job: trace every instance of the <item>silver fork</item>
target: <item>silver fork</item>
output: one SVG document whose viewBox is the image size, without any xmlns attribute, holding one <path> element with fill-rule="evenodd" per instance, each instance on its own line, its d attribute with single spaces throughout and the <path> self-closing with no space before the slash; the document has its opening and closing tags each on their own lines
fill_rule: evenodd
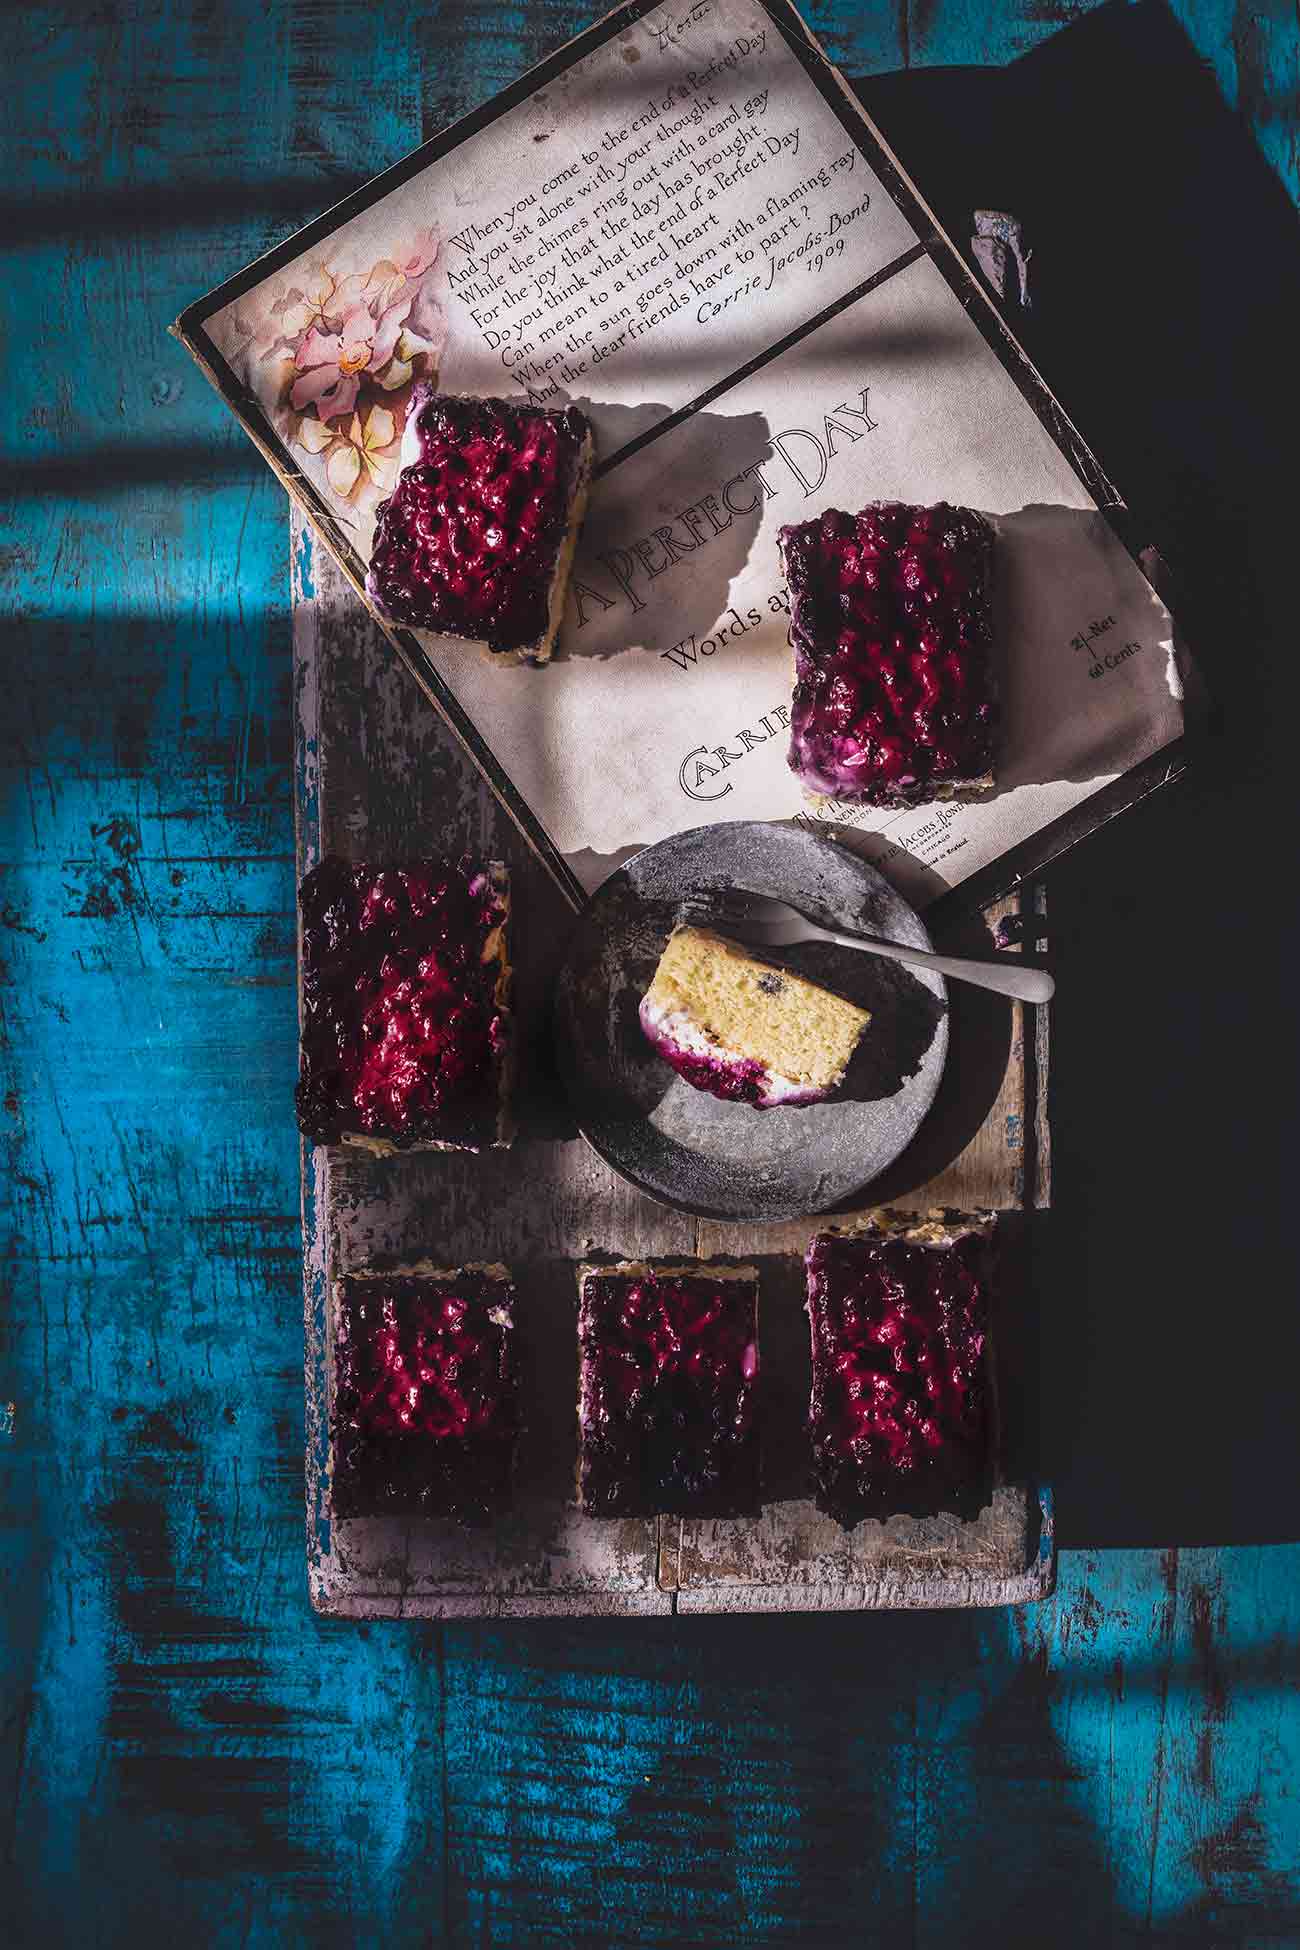
<svg viewBox="0 0 1300 1950">
<path fill-rule="evenodd" d="M 1050 974 L 1038 969 L 945 956 L 868 935 L 847 934 L 824 928 L 784 901 L 738 888 L 706 896 L 708 915 L 749 946 L 777 948 L 818 940 L 864 951 L 902 963 L 936 970 L 944 975 L 1025 1002 L 1048 1002 L 1056 986 Z"/>
</svg>

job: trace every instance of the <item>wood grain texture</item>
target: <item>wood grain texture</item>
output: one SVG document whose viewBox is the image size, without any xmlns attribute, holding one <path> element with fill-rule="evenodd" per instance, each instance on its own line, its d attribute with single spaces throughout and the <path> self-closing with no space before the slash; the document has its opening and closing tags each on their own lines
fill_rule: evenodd
<svg viewBox="0 0 1300 1950">
<path fill-rule="evenodd" d="M 1177 403 L 1151 457 L 1182 453 L 1182 495 L 1230 670 L 1247 644 L 1277 703 L 1225 790 L 1221 774 L 1091 846 L 1053 877 L 1056 1263 L 1036 1385 L 1052 1407 L 1052 1472 L 1067 1481 L 1059 1587 L 1050 1602 L 1015 1613 L 368 1625 L 316 1618 L 303 1579 L 298 1157 L 288 1112 L 294 1069 L 291 661 L 283 502 L 164 329 L 184 303 L 587 22 L 576 4 L 348 7 L 331 0 L 144 0 L 114 8 L 66 1 L 8 10 L 0 502 L 0 1144 L 0 1757 L 5 1855 L 0 1940 L 81 1950 L 183 1937 L 202 1946 L 535 1945 L 1020 1946 L 1141 1945 L 1288 1947 L 1300 1942 L 1299 1555 L 1294 1539 L 1294 1371 L 1276 1310 L 1250 1342 L 1271 1295 L 1293 1293 L 1272 1262 L 1289 1219 L 1287 1091 L 1241 1115 L 1241 946 L 1275 910 L 1274 878 L 1250 840 L 1289 819 L 1294 789 L 1281 644 L 1293 661 L 1288 497 L 1249 496 L 1252 427 L 1280 446 L 1282 368 L 1241 404 L 1275 309 L 1248 310 L 1216 362 L 1190 359 L 1191 312 L 1153 306 L 1140 383 Z M 1004 60 L 1072 32 L 1074 5 L 816 2 L 809 16 L 849 72 Z M 1178 14 L 1277 182 L 1297 193 L 1296 23 L 1289 7 L 1181 0 Z M 1230 236 L 1234 304 L 1247 283 L 1249 211 L 1198 205 L 1198 247 L 1220 281 Z M 1216 1216 L 1173 1261 L 1125 1217 L 1143 1202 Z M 1252 1017 L 1289 1020 L 1286 958 L 1253 968 Z M 1110 989 L 1117 917 L 1140 991 L 1122 1010 Z M 1205 975 L 1170 1002 L 1163 971 L 1195 943 Z M 1206 1407 L 1205 1366 L 1231 1375 L 1248 1372 Z M 1151 875 L 1176 840 L 1187 862 Z M 1207 861 L 1217 930 L 1205 932 Z"/>
<path fill-rule="evenodd" d="M 855 1610 L 1026 1602 L 1049 1592 L 1056 1569 L 1051 1498 L 1020 1479 L 1005 1482 L 978 1521 L 898 1519 L 860 1524 L 849 1537 L 810 1502 L 805 1421 L 810 1379 L 801 1254 L 817 1224 L 727 1226 L 691 1219 L 632 1191 L 580 1139 L 556 1087 L 550 997 L 572 917 L 549 877 L 438 722 L 325 547 L 296 512 L 292 516 L 298 868 L 303 874 L 325 854 L 383 861 L 431 850 L 507 861 L 511 879 L 519 1132 L 510 1151 L 377 1157 L 353 1148 L 304 1145 L 308 1558 L 311 1598 L 320 1610 L 354 1616 L 428 1617 L 738 1610 Z M 764 1355 L 764 1513 L 759 1521 L 700 1524 L 674 1519 L 601 1523 L 576 1508 L 576 1266 L 590 1251 L 622 1257 L 762 1257 L 759 1313 Z M 445 1524 L 329 1518 L 328 1467 L 335 1282 L 346 1273 L 385 1263 L 486 1261 L 507 1262 L 522 1294 L 517 1329 L 528 1384 L 514 1513 L 483 1535 Z M 1040 1120 L 1034 1068 L 1025 1059 L 1036 1011 L 957 987 L 950 993 L 951 1069 L 925 1131 L 891 1172 L 892 1195 L 923 1212 L 940 1205 L 1006 1212 L 1014 1248 L 1001 1256 L 1013 1275 L 1022 1270 L 1014 1244 L 1027 1199 L 1025 1139 Z M 1021 1370 L 1013 1345 L 999 1367 L 1013 1418 Z M 995 1346 L 1015 1333 L 1015 1306 L 995 1324 Z M 966 926 L 987 952 L 990 938 L 979 921 Z M 1005 900 L 989 921 L 1019 911 L 1020 900 Z"/>
</svg>

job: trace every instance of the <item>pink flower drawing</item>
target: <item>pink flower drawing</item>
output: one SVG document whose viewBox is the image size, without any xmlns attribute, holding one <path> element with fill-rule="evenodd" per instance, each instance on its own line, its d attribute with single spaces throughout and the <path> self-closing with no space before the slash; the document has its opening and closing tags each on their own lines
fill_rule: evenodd
<svg viewBox="0 0 1300 1950">
<path fill-rule="evenodd" d="M 427 228 L 415 233 L 410 249 L 405 258 L 397 259 L 398 267 L 407 279 L 414 280 L 421 278 L 437 259 L 439 248 L 438 241 L 431 229 Z"/>
<path fill-rule="evenodd" d="M 310 455 L 324 459 L 327 486 L 339 499 L 357 501 L 389 490 L 395 479 L 410 387 L 416 378 L 434 378 L 446 333 L 445 314 L 435 294 L 440 253 L 438 236 L 428 228 L 416 231 L 390 255 L 359 271 L 340 271 L 330 259 L 313 259 L 292 283 L 240 307 L 232 318 L 251 383 L 264 393 L 274 384 L 273 412 L 289 440 Z"/>
<path fill-rule="evenodd" d="M 381 375 L 394 358 L 413 296 L 405 291 L 394 302 L 376 315 L 364 302 L 354 306 L 339 320 L 336 332 L 311 328 L 296 353 L 294 364 L 300 376 L 292 383 L 291 404 L 300 411 L 313 406 L 319 419 L 326 422 L 349 415 L 355 407 L 364 374 L 368 374 L 387 390 L 403 384 L 410 375 L 408 361 L 397 361 L 408 369 L 393 380 Z"/>
</svg>

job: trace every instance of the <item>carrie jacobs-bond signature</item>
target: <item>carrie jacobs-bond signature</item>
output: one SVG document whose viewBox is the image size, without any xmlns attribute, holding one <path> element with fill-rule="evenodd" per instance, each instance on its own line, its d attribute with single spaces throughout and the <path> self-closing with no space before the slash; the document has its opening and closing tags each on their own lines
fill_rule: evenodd
<svg viewBox="0 0 1300 1950">
<path fill-rule="evenodd" d="M 579 629 L 586 626 L 594 610 L 603 615 L 625 599 L 635 613 L 648 607 L 644 587 L 723 534 L 737 517 L 747 517 L 784 489 L 797 484 L 805 498 L 819 490 L 842 446 L 856 443 L 879 426 L 868 412 L 869 386 L 862 386 L 856 407 L 841 401 L 822 414 L 820 428 L 793 427 L 771 436 L 760 457 L 684 507 L 673 519 L 623 547 L 610 548 L 595 555 L 622 594 L 615 598 L 588 580 L 571 581 Z"/>
</svg>

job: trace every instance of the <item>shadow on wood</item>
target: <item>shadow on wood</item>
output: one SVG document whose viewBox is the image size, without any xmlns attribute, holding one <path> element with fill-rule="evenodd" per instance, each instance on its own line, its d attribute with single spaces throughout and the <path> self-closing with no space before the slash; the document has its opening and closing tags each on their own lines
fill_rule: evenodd
<svg viewBox="0 0 1300 1950">
<path fill-rule="evenodd" d="M 972 202 L 1015 210 L 1034 249 L 1034 308 L 1020 325 L 1028 349 L 1134 506 L 1147 516 L 1177 581 L 1179 613 L 1223 718 L 1185 781 L 1056 864 L 1048 892 L 1058 988 L 1053 1025 L 1054 1212 L 1039 1269 L 1041 1468 L 1056 1485 L 1063 1543 L 1275 1542 L 1299 1537 L 1300 1425 L 1293 1410 L 1298 1337 L 1288 1160 L 1293 1154 L 1295 902 L 1280 892 L 1277 850 L 1291 851 L 1296 709 L 1293 472 L 1300 418 L 1293 333 L 1300 310 L 1300 257 L 1290 203 L 1170 14 L 1150 4 L 1103 7 L 1009 69 L 908 73 L 860 83 L 861 97 L 921 173 L 921 187 L 965 248 Z"/>
</svg>

